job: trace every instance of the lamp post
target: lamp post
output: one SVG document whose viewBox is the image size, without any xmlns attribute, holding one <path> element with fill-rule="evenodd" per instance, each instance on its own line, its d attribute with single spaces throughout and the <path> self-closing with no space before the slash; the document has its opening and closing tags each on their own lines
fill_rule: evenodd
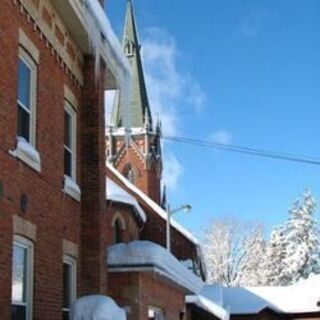
<svg viewBox="0 0 320 320">
<path fill-rule="evenodd" d="M 191 211 L 192 208 L 191 205 L 181 205 L 181 206 L 174 209 L 170 209 L 170 205 L 168 205 L 167 208 L 167 214 L 166 233 L 166 247 L 169 252 L 171 252 L 171 228 L 170 230 L 171 224 L 171 216 L 176 213 L 182 211 L 187 212 Z"/>
</svg>

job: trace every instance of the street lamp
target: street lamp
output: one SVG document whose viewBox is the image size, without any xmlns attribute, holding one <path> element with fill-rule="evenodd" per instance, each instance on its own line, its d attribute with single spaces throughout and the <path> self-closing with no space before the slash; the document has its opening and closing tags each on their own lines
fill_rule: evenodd
<svg viewBox="0 0 320 320">
<path fill-rule="evenodd" d="M 184 213 L 190 212 L 192 208 L 191 205 L 181 205 L 181 206 L 171 210 L 170 207 L 170 205 L 168 205 L 167 210 L 167 214 L 166 233 L 166 247 L 169 252 L 171 251 L 171 228 L 170 230 L 171 222 L 171 216 L 176 213 L 182 211 L 186 212 Z"/>
</svg>

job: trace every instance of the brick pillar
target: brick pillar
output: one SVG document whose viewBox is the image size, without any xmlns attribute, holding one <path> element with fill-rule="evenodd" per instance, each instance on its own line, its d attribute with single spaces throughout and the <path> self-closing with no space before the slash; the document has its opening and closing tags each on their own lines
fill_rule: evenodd
<svg viewBox="0 0 320 320">
<path fill-rule="evenodd" d="M 105 184 L 106 170 L 106 157 L 105 134 L 104 111 L 104 67 L 101 65 L 100 76 L 97 80 L 95 74 L 95 61 L 91 56 L 85 58 L 84 73 L 84 83 L 82 103 L 80 113 L 80 135 L 81 133 L 80 151 L 81 175 L 80 173 L 82 195 L 81 202 L 81 266 L 80 289 L 81 295 L 96 294 L 106 294 L 107 287 L 106 252 L 106 226 L 105 228 L 106 221 L 105 217 L 106 213 L 106 188 Z"/>
</svg>

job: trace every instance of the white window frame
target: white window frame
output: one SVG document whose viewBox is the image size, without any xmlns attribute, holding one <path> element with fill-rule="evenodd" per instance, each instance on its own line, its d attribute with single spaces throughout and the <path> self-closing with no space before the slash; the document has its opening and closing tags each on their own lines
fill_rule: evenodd
<svg viewBox="0 0 320 320">
<path fill-rule="evenodd" d="M 64 144 L 64 148 L 63 150 L 67 149 L 71 154 L 71 177 L 64 174 L 64 187 L 63 191 L 75 200 L 80 201 L 81 197 L 81 191 L 77 183 L 77 113 L 70 102 L 67 100 L 65 100 L 64 112 L 66 112 L 70 115 L 71 119 L 71 149 Z"/>
<path fill-rule="evenodd" d="M 21 47 L 19 47 L 19 54 L 18 58 L 22 60 L 26 65 L 29 68 L 30 72 L 31 79 L 30 80 L 30 109 L 24 106 L 22 102 L 18 100 L 18 94 L 17 97 L 17 103 L 21 107 L 27 112 L 29 113 L 30 118 L 29 131 L 29 135 L 30 139 L 29 143 L 34 147 L 36 146 L 36 101 L 37 79 L 37 66 L 36 64 L 28 53 Z"/>
<path fill-rule="evenodd" d="M 63 258 L 63 264 L 67 264 L 71 266 L 72 273 L 71 278 L 71 290 L 70 295 L 71 293 L 70 300 L 71 304 L 76 300 L 77 296 L 77 260 L 73 257 L 69 255 L 64 255 Z M 65 312 L 69 312 L 70 314 L 70 308 L 66 308 L 62 307 L 62 311 Z M 63 286 L 62 287 L 64 290 Z"/>
<path fill-rule="evenodd" d="M 64 149 L 67 149 L 71 154 L 72 159 L 71 160 L 71 177 L 68 178 L 70 178 L 75 182 L 77 181 L 76 177 L 77 173 L 77 167 L 76 169 L 77 159 L 77 113 L 72 106 L 66 99 L 65 101 L 65 106 L 64 111 L 68 113 L 70 115 L 71 119 L 71 149 L 64 144 Z"/>
<path fill-rule="evenodd" d="M 38 172 L 41 172 L 41 161 L 39 153 L 35 148 L 36 144 L 36 107 L 37 75 L 37 66 L 35 62 L 29 54 L 20 46 L 19 48 L 18 61 L 19 63 L 20 58 L 26 65 L 30 70 L 30 110 L 23 105 L 23 103 L 18 100 L 18 89 L 17 92 L 17 101 L 16 112 L 18 113 L 19 106 L 29 113 L 30 118 L 29 129 L 29 142 L 23 137 L 17 135 L 17 139 L 16 146 L 14 150 L 9 150 L 9 154 L 23 161 L 33 169 Z"/>
<path fill-rule="evenodd" d="M 34 278 L 34 244 L 29 240 L 24 237 L 18 235 L 14 235 L 13 246 L 18 246 L 22 248 L 27 250 L 27 261 L 26 269 L 27 267 L 26 278 L 26 302 L 24 303 L 19 302 L 11 300 L 11 305 L 17 305 L 26 307 L 26 320 L 31 320 L 33 315 L 33 288 L 34 282 L 33 284 Z M 12 250 L 13 252 L 13 247 Z M 12 266 L 11 269 L 12 271 Z"/>
</svg>

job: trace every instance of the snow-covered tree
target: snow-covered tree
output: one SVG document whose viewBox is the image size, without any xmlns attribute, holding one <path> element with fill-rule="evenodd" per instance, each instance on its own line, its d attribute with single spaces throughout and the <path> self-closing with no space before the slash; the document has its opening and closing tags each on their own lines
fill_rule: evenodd
<svg viewBox="0 0 320 320">
<path fill-rule="evenodd" d="M 283 280 L 284 284 L 289 284 L 294 283 L 300 279 L 305 278 L 314 273 L 319 273 L 319 260 L 320 256 L 319 251 L 319 233 L 318 224 L 315 218 L 316 206 L 316 202 L 309 191 L 305 191 L 301 197 L 301 198 L 294 202 L 289 212 L 289 218 L 285 225 L 286 247 L 286 255 L 284 260 L 285 276 Z"/>
<path fill-rule="evenodd" d="M 255 225 L 247 225 L 231 218 L 226 218 L 214 222 L 210 228 L 205 233 L 204 250 L 208 271 L 208 282 L 215 283 L 225 286 L 248 286 L 259 285 L 261 277 L 260 273 L 261 267 L 264 263 L 265 255 L 265 244 L 262 235 L 262 227 Z"/>
<path fill-rule="evenodd" d="M 320 273 L 320 252 L 319 233 L 318 224 L 315 218 L 316 207 L 316 203 L 309 191 L 305 191 L 299 199 L 295 201 L 289 211 L 289 219 L 281 226 L 275 228 L 272 234 L 270 242 L 267 249 L 267 259 L 268 263 L 267 270 L 267 285 L 289 285 L 296 282 L 300 279 L 309 277 L 312 274 Z"/>
<path fill-rule="evenodd" d="M 284 235 L 284 231 L 282 226 L 278 226 L 273 229 L 271 235 L 270 240 L 266 248 L 266 256 L 265 263 L 262 268 L 264 271 L 264 278 L 261 284 L 264 285 L 273 286 L 280 285 L 284 276 L 284 260 L 286 252 L 286 245 Z"/>
</svg>

